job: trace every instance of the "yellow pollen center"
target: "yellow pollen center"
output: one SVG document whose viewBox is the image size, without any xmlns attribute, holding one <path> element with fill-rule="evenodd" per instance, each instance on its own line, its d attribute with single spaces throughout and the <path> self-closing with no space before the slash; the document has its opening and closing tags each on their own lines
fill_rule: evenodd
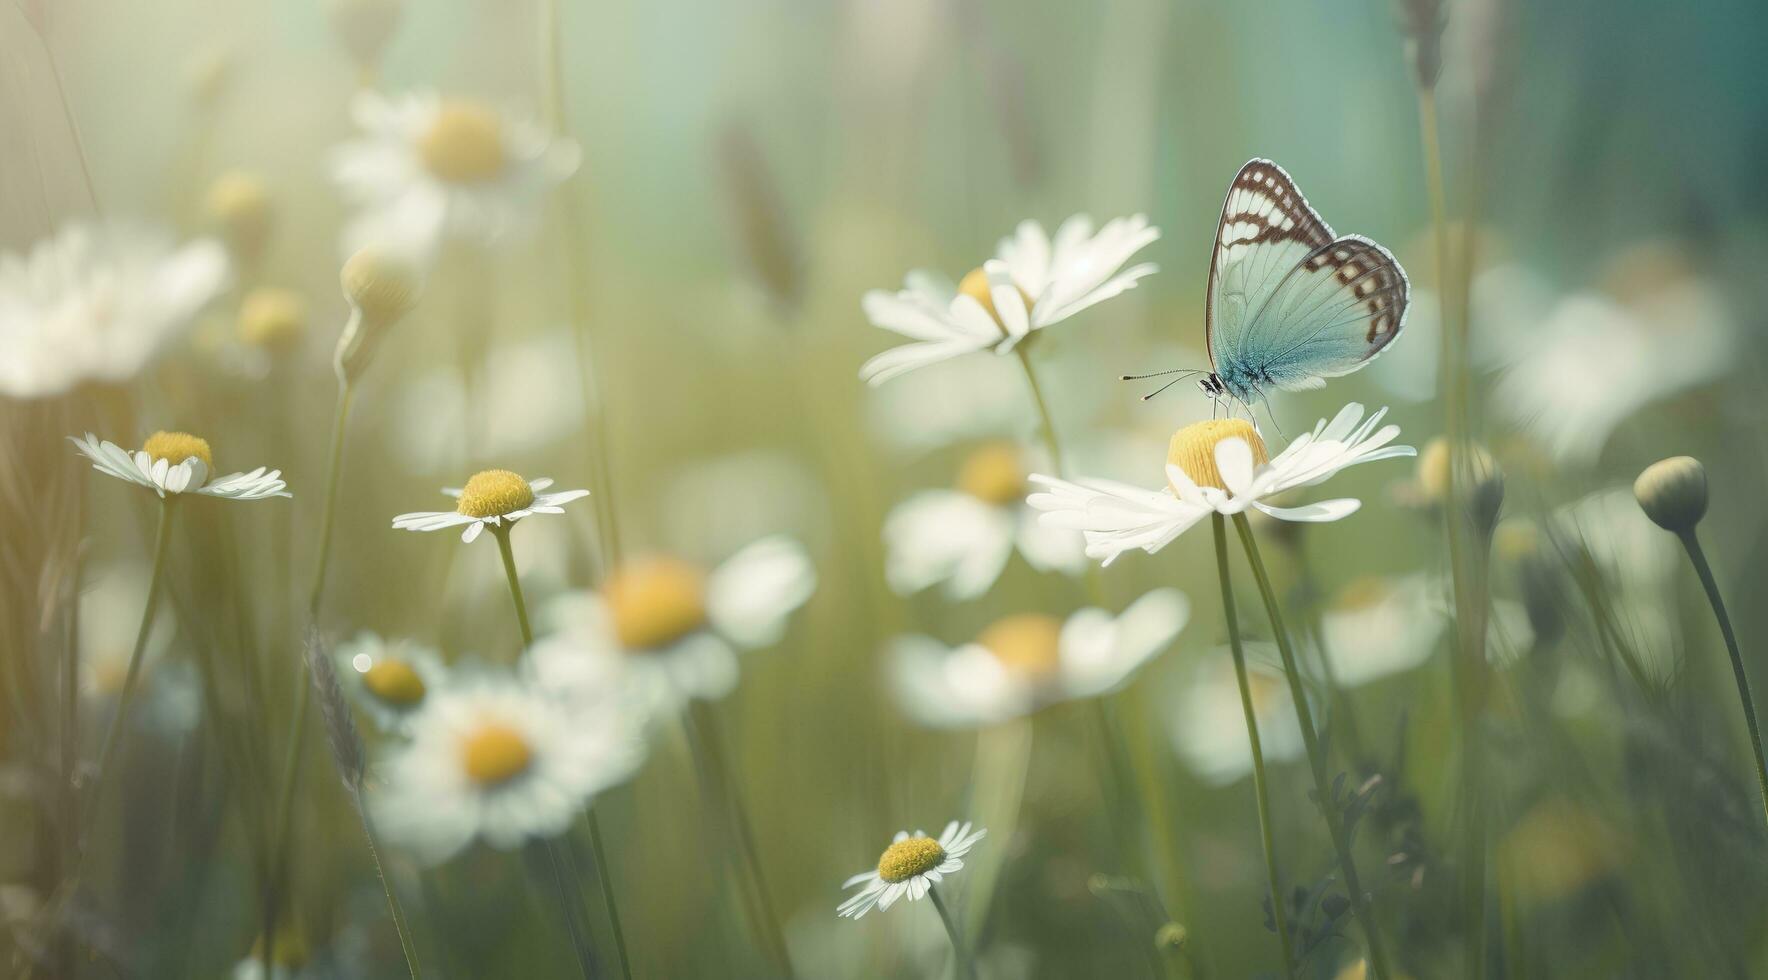
<svg viewBox="0 0 1768 980">
<path fill-rule="evenodd" d="M 957 482 L 959 490 L 991 505 L 1002 506 L 1019 500 L 1025 494 L 1025 475 L 1018 449 L 1010 443 L 1000 442 L 983 446 L 969 455 L 961 467 Z"/>
<path fill-rule="evenodd" d="M 992 318 L 999 324 L 1001 319 L 993 299 L 988 278 L 983 268 L 978 267 L 965 275 L 959 284 L 958 290 L 961 294 L 970 296 L 978 301 Z M 1033 300 L 1021 288 L 1019 292 L 1028 312 L 1033 304 Z"/>
<path fill-rule="evenodd" d="M 615 571 L 603 585 L 603 595 L 611 614 L 616 635 L 622 648 L 631 651 L 644 651 L 663 647 L 699 629 L 706 618 L 704 573 L 691 563 L 668 557 L 638 559 Z"/>
<path fill-rule="evenodd" d="M 210 447 L 206 440 L 188 433 L 162 430 L 154 433 L 144 441 L 143 450 L 154 460 L 164 460 L 174 466 L 193 457 L 201 460 L 212 473 L 214 468 Z"/>
<path fill-rule="evenodd" d="M 976 641 L 1008 669 L 1033 678 L 1043 678 L 1052 675 L 1059 665 L 1061 622 L 1054 617 L 1036 613 L 1023 613 L 1009 616 L 997 621 L 982 632 Z"/>
<path fill-rule="evenodd" d="M 1363 576 L 1354 580 L 1343 588 L 1339 593 L 1334 604 L 1335 609 L 1345 611 L 1365 610 L 1375 606 L 1391 594 L 1391 589 L 1382 579 L 1372 576 Z"/>
<path fill-rule="evenodd" d="M 533 760 L 532 748 L 521 732 L 510 726 L 497 722 L 484 722 L 461 742 L 462 762 L 468 777 L 481 786 L 494 786 L 504 783 L 526 771 Z"/>
<path fill-rule="evenodd" d="M 419 152 L 425 166 L 435 175 L 445 181 L 460 183 L 485 181 L 496 177 L 503 171 L 506 162 L 501 119 L 490 108 L 473 102 L 446 103 L 438 111 L 435 119 L 419 139 Z"/>
<path fill-rule="evenodd" d="M 1264 442 L 1251 423 L 1243 419 L 1219 419 L 1194 423 L 1176 431 L 1169 444 L 1168 463 L 1177 466 L 1197 485 L 1226 489 L 1216 461 L 1215 452 L 1217 444 L 1226 439 L 1237 438 L 1246 442 L 1251 448 L 1255 466 L 1268 463 L 1269 459 Z"/>
<path fill-rule="evenodd" d="M 424 698 L 427 690 L 425 683 L 414 668 L 406 662 L 392 659 L 384 659 L 374 663 L 362 676 L 363 686 L 378 700 L 402 707 L 408 707 L 416 704 Z"/>
<path fill-rule="evenodd" d="M 892 883 L 900 882 L 935 869 L 946 857 L 945 851 L 935 839 L 926 837 L 909 837 L 896 842 L 884 851 L 879 860 L 877 870 L 879 875 L 884 881 Z"/>
<path fill-rule="evenodd" d="M 238 326 L 240 337 L 245 343 L 258 347 L 275 350 L 286 350 L 298 342 L 305 329 L 307 317 L 306 303 L 300 294 L 288 290 L 265 287 L 250 292 L 241 303 Z"/>
<path fill-rule="evenodd" d="M 458 500 L 457 512 L 463 515 L 480 518 L 502 516 L 526 507 L 534 502 L 534 493 L 528 482 L 519 475 L 507 470 L 495 469 L 477 472 L 466 483 Z"/>
</svg>

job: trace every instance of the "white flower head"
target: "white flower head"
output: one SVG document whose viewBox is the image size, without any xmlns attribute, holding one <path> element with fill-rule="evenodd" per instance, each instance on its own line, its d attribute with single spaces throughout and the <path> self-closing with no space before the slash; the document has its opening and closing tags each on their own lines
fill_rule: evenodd
<svg viewBox="0 0 1768 980">
<path fill-rule="evenodd" d="M 1323 420 L 1267 462 L 1263 440 L 1249 421 L 1238 419 L 1212 420 L 1188 425 L 1172 436 L 1166 468 L 1169 484 L 1164 490 L 1149 490 L 1104 480 L 1070 482 L 1036 474 L 1029 480 L 1048 489 L 1030 496 L 1030 506 L 1045 512 L 1041 520 L 1050 526 L 1080 530 L 1086 537 L 1088 555 L 1107 564 L 1129 549 L 1156 552 L 1210 513 L 1233 515 L 1253 509 L 1278 519 L 1307 522 L 1336 521 L 1352 514 L 1361 506 L 1357 499 L 1342 498 L 1293 507 L 1277 507 L 1265 501 L 1287 490 L 1319 484 L 1349 466 L 1391 457 L 1416 455 L 1413 447 L 1389 445 L 1400 431 L 1394 424 L 1378 427 L 1385 408 L 1364 419 L 1362 405 L 1350 403 L 1329 422 Z"/>
<path fill-rule="evenodd" d="M 1159 232 L 1141 215 L 1111 220 L 1094 234 L 1091 218 L 1077 214 L 1059 226 L 1053 241 L 1036 221 L 1022 221 L 1014 235 L 1001 240 L 994 257 L 956 283 L 934 272 L 910 272 L 901 292 L 870 291 L 861 299 L 864 313 L 873 324 L 916 341 L 879 354 L 862 365 L 860 376 L 873 385 L 927 365 L 984 349 L 1007 353 L 1033 332 L 1057 323 L 1133 287 L 1139 279 L 1157 270 L 1151 262 L 1122 269 L 1133 254 L 1158 238 Z"/>
<path fill-rule="evenodd" d="M 1321 641 L 1335 680 L 1341 686 L 1354 687 L 1415 668 L 1431 658 L 1447 623 L 1442 594 L 1442 583 L 1433 576 L 1417 573 L 1394 579 L 1362 578 L 1348 584 L 1321 615 Z"/>
<path fill-rule="evenodd" d="M 487 243 L 532 229 L 547 194 L 577 169 L 580 155 L 575 143 L 549 135 L 541 126 L 476 101 L 444 98 L 428 93 L 392 98 L 368 90 L 358 95 L 351 109 L 363 136 L 334 150 L 331 173 L 358 211 L 345 233 L 346 252 L 368 245 L 403 247 L 422 255 L 432 255 L 445 238 L 460 237 Z"/>
<path fill-rule="evenodd" d="M 189 327 L 197 313 L 225 287 L 230 272 L 226 251 L 219 243 L 205 239 L 179 246 L 162 234 L 130 225 L 72 223 L 51 238 L 37 242 L 27 254 L 0 253 L 0 371 L 0 396 L 38 398 L 62 394 L 85 382 L 119 383 L 128 381 Z"/>
<path fill-rule="evenodd" d="M 771 645 L 783 635 L 790 613 L 808 600 L 816 586 L 816 573 L 801 545 L 785 536 L 772 536 L 750 544 L 709 573 L 693 562 L 670 556 L 638 557 L 611 571 L 598 592 L 560 596 L 545 609 L 545 622 L 551 631 L 528 655 L 542 684 L 568 695 L 576 687 L 600 688 L 612 664 L 628 674 L 646 710 L 654 713 L 676 709 L 689 699 L 716 700 L 733 690 L 739 674 L 738 651 Z"/>
<path fill-rule="evenodd" d="M 415 512 L 399 515 L 393 519 L 393 528 L 417 531 L 431 531 L 465 525 L 462 540 L 469 543 L 481 534 L 487 525 L 502 528 L 532 514 L 561 514 L 563 504 L 588 495 L 588 490 L 545 492 L 554 482 L 544 477 L 530 481 L 509 470 L 492 469 L 474 474 L 462 488 L 444 488 L 443 493 L 458 500 L 456 510 L 446 512 Z"/>
<path fill-rule="evenodd" d="M 1170 645 L 1189 619 L 1189 604 L 1183 594 L 1171 588 L 1146 593 L 1116 617 L 1099 608 L 1082 608 L 1063 621 L 1040 613 L 1013 614 L 990 625 L 972 642 L 952 650 L 927 637 L 900 637 L 892 646 L 889 666 L 893 688 L 902 709 L 918 722 L 933 727 L 974 727 L 1001 722 L 1051 703 L 1103 695 L 1122 687 L 1136 670 Z"/>
<path fill-rule="evenodd" d="M 405 732 L 410 720 L 423 706 L 428 696 L 446 683 L 448 673 L 438 653 L 433 649 L 409 640 L 390 640 L 365 630 L 336 648 L 333 655 L 337 662 L 336 673 L 351 700 L 383 732 Z"/>
<path fill-rule="evenodd" d="M 482 674 L 461 678 L 429 694 L 409 725 L 410 741 L 396 749 L 381 768 L 386 782 L 371 798 L 377 820 L 389 841 L 410 850 L 426 863 L 445 860 L 478 838 L 500 849 L 511 849 L 531 838 L 547 838 L 562 833 L 595 794 L 628 778 L 642 758 L 642 742 L 633 715 L 616 703 L 601 703 L 593 710 L 580 710 L 506 675 Z"/>
<path fill-rule="evenodd" d="M 1222 648 L 1212 651 L 1198 663 L 1178 694 L 1169 717 L 1169 733 L 1177 754 L 1194 773 L 1211 784 L 1224 785 L 1246 777 L 1252 770 L 1252 756 L 1237 679 L 1229 650 Z M 1248 684 L 1265 761 L 1272 763 L 1297 759 L 1303 751 L 1304 742 L 1287 683 L 1281 670 L 1273 666 L 1278 654 L 1270 644 L 1250 643 L 1246 645 Z"/>
<path fill-rule="evenodd" d="M 905 831 L 899 832 L 881 856 L 875 869 L 852 876 L 843 885 L 843 889 L 862 885 L 861 891 L 843 901 L 837 909 L 841 917 L 858 919 L 874 908 L 887 909 L 905 896 L 912 901 L 924 898 L 934 885 L 963 868 L 963 858 L 986 833 L 986 829 L 974 828 L 971 822 L 949 822 L 937 839 L 918 830 L 912 835 Z"/>
<path fill-rule="evenodd" d="M 259 467 L 249 472 L 235 473 L 211 479 L 213 459 L 207 440 L 182 432 L 157 431 L 146 440 L 141 450 L 131 452 L 89 433 L 82 438 L 69 437 L 79 452 L 92 460 L 94 468 L 108 475 L 152 490 L 161 498 L 186 493 L 233 499 L 248 500 L 277 496 L 290 497 L 279 471 Z"/>
<path fill-rule="evenodd" d="M 1041 525 L 1025 501 L 1025 470 L 1020 449 L 1009 441 L 986 444 L 970 454 L 960 471 L 955 490 L 927 490 L 914 495 L 890 511 L 883 528 L 887 579 L 896 592 L 907 595 L 939 584 L 948 598 L 961 601 L 983 595 L 993 586 L 1016 549 L 1034 569 L 1078 574 L 1085 566 L 1084 541 L 1075 531 Z"/>
</svg>

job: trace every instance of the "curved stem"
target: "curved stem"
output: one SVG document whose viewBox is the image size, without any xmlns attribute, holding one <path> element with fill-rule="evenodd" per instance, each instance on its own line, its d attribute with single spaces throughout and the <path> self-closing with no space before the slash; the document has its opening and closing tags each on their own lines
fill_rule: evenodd
<svg viewBox="0 0 1768 980">
<path fill-rule="evenodd" d="M 950 939 L 958 966 L 959 973 L 970 980 L 976 980 L 977 975 L 973 963 L 958 927 L 936 886 L 929 885 L 929 894 Z"/>
<path fill-rule="evenodd" d="M 1234 514 L 1233 520 L 1262 597 L 1283 664 L 1307 753 L 1320 807 L 1340 863 L 1353 912 L 1363 929 L 1368 947 L 1371 970 L 1376 980 L 1388 980 L 1391 976 L 1385 946 L 1357 872 L 1349 840 L 1332 794 L 1325 755 L 1314 726 L 1303 683 L 1291 642 L 1283 623 L 1279 603 L 1262 560 L 1251 526 L 1244 513 Z"/>
<path fill-rule="evenodd" d="M 1026 346 L 1022 342 L 1014 351 L 1021 363 L 1040 421 L 1043 439 L 1051 458 L 1051 464 L 1059 476 L 1066 476 L 1063 454 L 1048 405 L 1030 360 Z"/>
<path fill-rule="evenodd" d="M 1710 566 L 1693 528 L 1678 535 L 1682 542 L 1696 571 L 1717 620 L 1732 663 L 1736 683 L 1756 763 L 1759 787 L 1763 802 L 1765 819 L 1768 819 L 1768 763 L 1765 759 L 1762 740 L 1752 694 L 1741 653 L 1732 625 Z"/>
<path fill-rule="evenodd" d="M 1293 978 L 1295 962 L 1281 883 L 1276 861 L 1267 782 L 1256 710 L 1251 692 L 1245 657 L 1231 585 L 1224 516 L 1216 512 L 1212 517 L 1217 565 L 1225 617 L 1251 754 L 1255 795 L 1268 878 L 1272 917 L 1280 942 L 1285 976 Z"/>
<path fill-rule="evenodd" d="M 511 524 L 506 522 L 492 527 L 492 533 L 498 544 L 523 643 L 522 648 L 525 652 L 533 643 L 533 635 L 510 541 Z"/>
<path fill-rule="evenodd" d="M 364 833 L 365 840 L 378 878 L 382 886 L 406 962 L 411 980 L 419 980 L 421 973 L 416 946 L 393 883 L 387 874 L 381 860 L 375 831 L 366 806 L 357 798 L 355 805 Z"/>
<path fill-rule="evenodd" d="M 585 811 L 596 874 L 615 941 L 616 950 L 624 980 L 632 980 L 631 967 L 611 879 L 611 868 L 607 861 L 599 821 L 593 807 Z"/>
<path fill-rule="evenodd" d="M 148 594 L 115 710 L 100 752 L 97 771 L 89 797 L 84 803 L 87 819 L 92 819 L 97 810 L 103 787 L 108 784 L 115 753 L 132 704 L 148 640 L 151 634 L 163 586 L 169 534 L 176 499 L 173 495 L 162 498 L 156 534 Z"/>
</svg>

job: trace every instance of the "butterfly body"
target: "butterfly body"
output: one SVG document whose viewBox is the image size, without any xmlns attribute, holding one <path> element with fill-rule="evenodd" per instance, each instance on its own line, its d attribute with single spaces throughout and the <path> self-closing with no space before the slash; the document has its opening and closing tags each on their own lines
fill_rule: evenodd
<svg viewBox="0 0 1768 980">
<path fill-rule="evenodd" d="M 1231 397 L 1250 407 L 1270 389 L 1302 390 L 1324 386 L 1325 379 L 1354 372 L 1380 353 L 1400 334 L 1409 302 L 1409 280 L 1391 253 L 1374 241 L 1357 235 L 1337 236 L 1309 205 L 1285 170 L 1269 160 L 1255 159 L 1242 166 L 1230 186 L 1219 221 L 1210 273 L 1206 321 L 1212 371 L 1199 385 L 1211 397 Z"/>
</svg>

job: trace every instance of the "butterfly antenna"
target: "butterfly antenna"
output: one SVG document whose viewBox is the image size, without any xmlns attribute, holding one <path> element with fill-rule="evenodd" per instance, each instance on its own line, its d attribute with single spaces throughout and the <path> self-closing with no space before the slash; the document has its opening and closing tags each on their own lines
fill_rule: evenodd
<svg viewBox="0 0 1768 980">
<path fill-rule="evenodd" d="M 1141 401 L 1148 401 L 1186 378 L 1182 376 L 1167 381 L 1154 391 L 1142 396 Z M 1200 373 L 1198 372 L 1188 372 L 1191 373 Z"/>
<path fill-rule="evenodd" d="M 1172 370 L 1136 375 L 1120 375 L 1120 381 L 1143 380 L 1177 374 L 1186 376 L 1203 373 L 1201 369 L 1172 369 Z"/>
</svg>

